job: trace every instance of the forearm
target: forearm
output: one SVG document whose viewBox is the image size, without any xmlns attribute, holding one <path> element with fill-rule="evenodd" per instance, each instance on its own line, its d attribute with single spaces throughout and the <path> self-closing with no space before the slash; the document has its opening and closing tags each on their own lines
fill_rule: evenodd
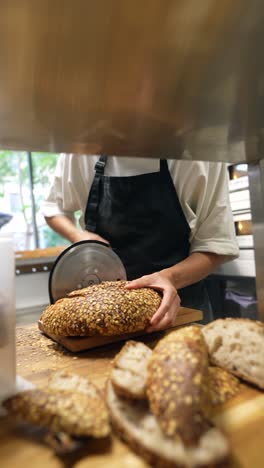
<svg viewBox="0 0 264 468">
<path fill-rule="evenodd" d="M 56 232 L 68 240 L 73 243 L 77 241 L 79 237 L 80 232 L 76 227 L 75 225 L 67 216 L 63 215 L 58 215 L 56 216 L 50 217 L 46 217 L 45 219 L 48 225 Z"/>
<path fill-rule="evenodd" d="M 224 260 L 224 256 L 212 253 L 202 252 L 194 252 L 188 257 L 184 260 L 173 266 L 167 269 L 162 270 L 166 277 L 168 277 L 174 285 L 176 289 L 180 289 L 189 285 L 197 282 L 201 280 L 206 277 L 220 265 Z"/>
<path fill-rule="evenodd" d="M 83 240 L 98 241 L 103 242 L 109 244 L 108 240 L 105 239 L 96 233 L 85 230 L 83 231 L 77 228 L 73 222 L 65 215 L 58 215 L 53 217 L 47 217 L 45 218 L 48 225 L 55 231 L 63 237 L 70 241 L 71 243 L 75 243 Z"/>
</svg>

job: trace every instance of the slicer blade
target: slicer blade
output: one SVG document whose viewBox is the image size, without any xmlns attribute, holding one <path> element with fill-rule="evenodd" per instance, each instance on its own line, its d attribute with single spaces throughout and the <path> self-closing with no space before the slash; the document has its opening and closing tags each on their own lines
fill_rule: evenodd
<svg viewBox="0 0 264 468">
<path fill-rule="evenodd" d="M 105 243 L 98 241 L 94 241 L 84 240 L 71 245 L 62 252 L 57 258 L 50 273 L 49 280 L 49 291 L 50 303 L 53 303 L 57 300 L 66 296 L 69 292 L 89 286 L 89 285 L 98 284 L 103 281 L 109 281 L 124 280 L 127 278 L 124 266 L 117 254 Z"/>
</svg>

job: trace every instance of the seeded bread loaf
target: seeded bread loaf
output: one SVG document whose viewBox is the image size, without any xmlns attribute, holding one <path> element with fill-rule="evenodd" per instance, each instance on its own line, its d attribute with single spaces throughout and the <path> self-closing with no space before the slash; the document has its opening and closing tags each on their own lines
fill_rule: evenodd
<svg viewBox="0 0 264 468">
<path fill-rule="evenodd" d="M 115 390 L 118 395 L 133 399 L 142 399 L 146 398 L 147 363 L 152 353 L 151 348 L 140 342 L 131 341 L 127 342 L 116 356 L 114 360 L 111 375 L 111 381 Z"/>
<path fill-rule="evenodd" d="M 115 392 L 119 396 L 134 400 L 147 399 L 146 387 L 147 383 L 147 368 L 148 362 L 152 354 L 152 350 L 143 343 L 130 340 L 123 347 L 114 359 L 110 379 Z M 209 366 L 208 373 L 208 392 L 210 403 L 214 407 L 224 403 L 239 392 L 241 386 L 239 380 L 233 375 L 223 369 L 216 366 Z"/>
<path fill-rule="evenodd" d="M 186 446 L 179 438 L 171 438 L 166 436 L 161 429 L 157 420 L 150 410 L 146 401 L 135 401 L 120 397 L 114 390 L 110 380 L 107 386 L 107 403 L 110 411 L 112 423 L 116 432 L 136 453 L 147 461 L 152 466 L 159 468 L 177 468 L 181 467 L 192 468 L 210 466 L 214 466 L 225 461 L 228 457 L 229 453 L 229 445 L 224 435 L 217 428 L 211 428 L 202 435 L 196 445 L 191 447 Z"/>
<path fill-rule="evenodd" d="M 188 326 L 169 334 L 158 343 L 153 352 L 148 364 L 147 391 L 151 410 L 156 417 L 165 435 L 172 438 L 180 436 L 185 445 L 193 445 L 197 444 L 202 434 L 210 428 L 211 424 L 209 419 L 211 407 L 209 400 L 208 382 L 209 378 L 208 367 L 208 354 L 207 347 L 200 328 L 193 326 Z"/>
<path fill-rule="evenodd" d="M 209 349 L 210 359 L 213 363 L 223 368 L 247 381 L 256 385 L 264 390 L 264 325 L 260 322 L 247 319 L 237 319 L 227 318 L 225 319 L 219 319 L 203 327 L 203 333 Z"/>
<path fill-rule="evenodd" d="M 90 436 L 100 438 L 108 436 L 110 432 L 110 428 L 108 411 L 104 401 L 98 389 L 90 382 L 86 379 L 76 375 L 63 372 L 55 373 L 49 385 L 44 389 L 34 389 L 19 393 L 11 397 L 4 402 L 4 406 L 13 417 L 18 420 L 23 422 L 27 422 L 35 426 L 47 428 L 53 432 L 63 432 L 76 437 L 86 437 Z"/>
<path fill-rule="evenodd" d="M 43 313 L 40 319 L 44 329 L 47 333 L 61 336 L 90 336 L 101 335 L 110 336 L 139 331 L 145 329 L 149 324 L 151 318 L 158 308 L 161 302 L 161 296 L 157 292 L 150 288 L 146 288 L 131 290 L 125 289 L 126 281 L 116 281 L 114 282 L 105 282 L 82 289 L 71 293 L 65 298 L 59 300 L 54 304 L 49 306 Z"/>
</svg>

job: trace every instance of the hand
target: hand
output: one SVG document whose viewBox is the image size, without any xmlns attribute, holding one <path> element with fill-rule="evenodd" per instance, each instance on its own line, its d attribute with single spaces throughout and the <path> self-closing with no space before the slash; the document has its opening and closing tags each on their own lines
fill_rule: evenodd
<svg viewBox="0 0 264 468">
<path fill-rule="evenodd" d="M 108 241 L 97 234 L 86 230 L 84 231 L 79 231 L 79 230 L 75 233 L 73 243 L 78 242 L 84 240 L 98 241 L 106 243 L 110 246 L 110 244 Z"/>
<path fill-rule="evenodd" d="M 151 332 L 157 330 L 161 330 L 170 326 L 173 326 L 180 307 L 180 298 L 178 295 L 177 291 L 172 282 L 165 273 L 161 271 L 153 274 L 144 276 L 138 279 L 132 281 L 125 287 L 128 289 L 136 289 L 146 287 L 150 287 L 159 291 L 163 292 L 163 298 L 160 306 L 156 313 L 153 316 L 151 320 L 150 325 L 147 329 L 147 332 Z"/>
</svg>

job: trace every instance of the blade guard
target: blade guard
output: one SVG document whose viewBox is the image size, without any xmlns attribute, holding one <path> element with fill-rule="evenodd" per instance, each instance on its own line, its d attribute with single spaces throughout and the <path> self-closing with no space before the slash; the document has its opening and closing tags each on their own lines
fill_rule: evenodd
<svg viewBox="0 0 264 468">
<path fill-rule="evenodd" d="M 66 296 L 71 291 L 84 288 L 90 285 L 97 284 L 103 281 L 107 281 L 126 280 L 127 278 L 124 266 L 118 255 L 105 242 L 84 240 L 73 244 L 66 248 L 56 259 L 50 272 L 49 279 L 49 293 L 50 303 L 52 304 L 61 298 Z"/>
</svg>

